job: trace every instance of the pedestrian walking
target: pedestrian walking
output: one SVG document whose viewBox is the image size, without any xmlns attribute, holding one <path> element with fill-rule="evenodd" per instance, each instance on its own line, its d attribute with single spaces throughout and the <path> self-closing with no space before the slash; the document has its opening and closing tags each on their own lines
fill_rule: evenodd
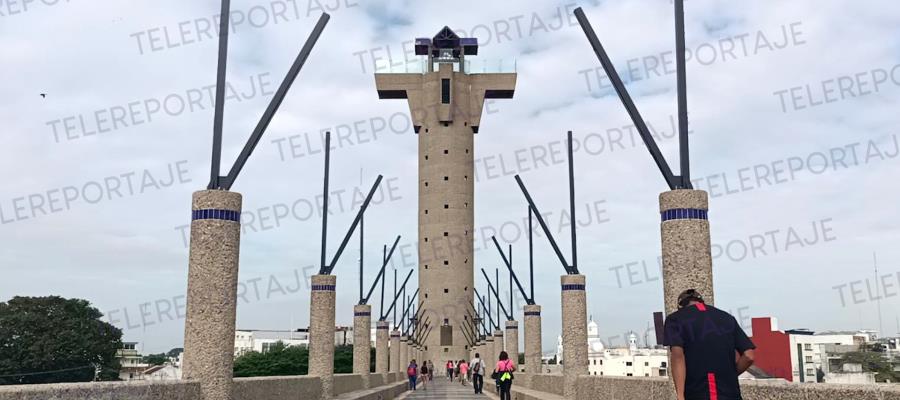
<svg viewBox="0 0 900 400">
<path fill-rule="evenodd" d="M 481 394 L 483 389 L 483 384 L 484 372 L 486 368 L 484 362 L 480 357 L 480 353 L 476 353 L 470 364 L 470 368 L 472 375 L 472 381 L 475 394 Z"/>
</svg>

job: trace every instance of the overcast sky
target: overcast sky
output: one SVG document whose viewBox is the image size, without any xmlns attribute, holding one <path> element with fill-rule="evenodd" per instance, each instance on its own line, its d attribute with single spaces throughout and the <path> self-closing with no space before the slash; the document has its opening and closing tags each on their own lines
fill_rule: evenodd
<svg viewBox="0 0 900 400">
<path fill-rule="evenodd" d="M 413 37 L 431 37 L 445 25 L 482 42 L 473 69 L 518 70 L 516 98 L 489 103 L 476 142 L 476 267 L 501 268 L 500 256 L 484 241 L 495 231 L 502 242 L 513 241 L 515 268 L 524 276 L 527 270 L 526 206 L 512 176 L 520 172 L 565 250 L 570 242 L 561 212 L 567 206 L 564 132 L 575 131 L 579 265 L 588 282 L 589 311 L 606 341 L 622 345 L 624 332 L 643 332 L 663 303 L 657 260 L 660 253 L 658 198 L 665 185 L 570 12 L 582 5 L 676 172 L 673 9 L 668 0 L 521 2 L 491 1 L 235 0 L 228 64 L 229 98 L 225 110 L 223 174 L 229 169 L 324 7 L 333 17 L 291 91 L 233 189 L 244 195 L 245 229 L 241 244 L 239 328 L 288 329 L 308 326 L 309 299 L 305 281 L 319 258 L 320 215 L 311 208 L 320 194 L 323 162 L 321 130 L 335 130 L 332 174 L 334 216 L 330 219 L 329 254 L 333 254 L 363 195 L 379 173 L 386 178 L 366 221 L 366 284 L 371 284 L 384 244 L 403 234 L 395 262 L 402 276 L 415 264 L 417 144 L 405 101 L 377 100 L 373 72 L 417 70 L 419 61 L 408 53 Z M 686 5 L 692 172 L 696 188 L 709 190 L 717 306 L 742 317 L 775 316 L 784 328 L 824 330 L 880 329 L 895 335 L 900 297 L 900 214 L 897 205 L 900 8 L 888 0 L 836 1 L 752 1 L 690 0 Z M 218 1 L 1 0 L 0 45 L 4 75 L 0 82 L 0 169 L 5 177 L 0 189 L 0 297 L 56 295 L 87 299 L 149 353 L 182 346 L 184 301 L 188 263 L 186 235 L 192 192 L 207 187 L 217 47 L 214 32 Z M 544 307 L 544 351 L 553 349 L 560 330 L 558 277 L 564 272 L 542 234 L 535 243 L 536 301 Z M 349 326 L 358 289 L 357 240 L 353 240 L 338 266 L 338 324 Z"/>
</svg>

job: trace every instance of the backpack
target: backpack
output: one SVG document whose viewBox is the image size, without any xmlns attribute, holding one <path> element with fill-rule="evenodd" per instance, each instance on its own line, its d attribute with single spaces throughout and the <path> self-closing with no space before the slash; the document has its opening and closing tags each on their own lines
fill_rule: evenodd
<svg viewBox="0 0 900 400">
<path fill-rule="evenodd" d="M 407 374 L 409 377 L 413 377 L 417 375 L 416 371 L 416 367 L 411 365 L 412 366 L 409 366 L 407 370 Z"/>
<path fill-rule="evenodd" d="M 421 369 L 421 374 L 425 375 L 428 374 L 428 370 L 427 366 L 423 365 L 423 367 Z"/>
<path fill-rule="evenodd" d="M 481 360 L 480 359 L 476 362 L 475 362 L 472 368 L 472 372 L 477 375 L 480 371 Z"/>
</svg>

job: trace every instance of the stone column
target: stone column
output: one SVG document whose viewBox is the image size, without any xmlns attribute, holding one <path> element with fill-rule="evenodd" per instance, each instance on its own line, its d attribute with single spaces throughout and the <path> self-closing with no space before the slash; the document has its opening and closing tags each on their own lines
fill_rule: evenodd
<svg viewBox="0 0 900 400">
<path fill-rule="evenodd" d="M 494 339 L 492 335 L 486 335 L 485 342 L 482 347 L 483 349 L 482 358 L 485 360 L 488 371 L 492 371 L 494 366 L 497 361 L 497 354 L 494 353 L 495 349 L 494 344 Z"/>
<path fill-rule="evenodd" d="M 586 306 L 585 275 L 562 275 L 561 280 L 562 330 L 563 342 L 563 357 L 564 363 L 563 367 L 565 378 L 565 397 L 569 399 L 575 399 L 578 375 L 588 375 L 587 316 Z"/>
<path fill-rule="evenodd" d="M 389 346 L 388 348 L 390 324 L 386 321 L 378 321 L 376 325 L 376 373 L 382 374 L 384 380 L 389 370 Z"/>
<path fill-rule="evenodd" d="M 322 399 L 331 399 L 333 391 L 334 352 L 335 340 L 335 318 L 336 276 L 332 275 L 313 275 L 312 280 L 312 288 L 310 304 L 309 361 L 308 375 L 320 377 L 323 389 L 322 394 Z"/>
<path fill-rule="evenodd" d="M 404 366 L 400 366 L 400 332 L 395 330 L 391 332 L 390 337 L 390 372 L 400 372 Z"/>
<path fill-rule="evenodd" d="M 662 262 L 662 271 L 666 316 L 677 310 L 677 296 L 686 289 L 696 289 L 704 296 L 704 300 L 710 305 L 714 304 L 714 299 L 710 233 L 708 219 L 708 199 L 707 192 L 700 190 L 674 190 L 659 194 L 661 218 Z"/>
<path fill-rule="evenodd" d="M 370 388 L 369 376 L 370 372 L 371 352 L 371 338 L 370 334 L 371 322 L 371 305 L 356 305 L 354 308 L 354 336 L 353 373 L 361 375 L 363 380 L 364 388 Z"/>
<path fill-rule="evenodd" d="M 404 371 L 409 364 L 410 359 L 412 358 L 410 352 L 410 344 L 407 336 L 400 336 L 399 359 L 399 366 L 400 370 Z"/>
<path fill-rule="evenodd" d="M 511 320 L 506 322 L 505 339 L 505 347 L 510 359 L 516 366 L 518 368 L 520 367 L 519 362 L 519 349 L 518 330 L 519 326 L 518 321 Z"/>
<path fill-rule="evenodd" d="M 233 391 L 233 370 L 237 285 L 241 226 L 239 221 L 242 208 L 242 197 L 239 193 L 219 190 L 195 191 L 192 200 L 192 214 L 184 342 L 183 379 L 200 381 L 201 400 L 231 400 Z"/>
<path fill-rule="evenodd" d="M 525 371 L 529 374 L 538 374 L 542 373 L 541 361 L 542 359 L 542 333 L 541 306 L 537 305 L 526 305 L 524 308 L 524 329 L 525 363 Z"/>
<path fill-rule="evenodd" d="M 499 330 L 495 330 L 494 333 L 493 353 L 494 357 L 492 362 L 496 362 L 499 358 L 500 352 L 504 350 L 504 342 L 503 331 Z"/>
</svg>

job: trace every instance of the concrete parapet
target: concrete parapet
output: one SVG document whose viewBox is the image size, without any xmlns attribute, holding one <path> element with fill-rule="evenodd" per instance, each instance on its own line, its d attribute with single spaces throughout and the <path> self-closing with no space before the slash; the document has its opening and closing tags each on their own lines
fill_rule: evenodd
<svg viewBox="0 0 900 400">
<path fill-rule="evenodd" d="M 399 331 L 392 331 L 390 335 L 390 372 L 397 372 L 401 371 L 401 367 L 405 371 L 405 366 L 400 366 L 400 349 L 401 345 L 400 338 L 401 336 Z"/>
<path fill-rule="evenodd" d="M 371 338 L 370 334 L 371 322 L 371 305 L 356 305 L 354 308 L 354 326 L 353 373 L 361 376 L 365 388 L 370 388 L 369 379 L 371 364 Z"/>
<path fill-rule="evenodd" d="M 519 325 L 518 321 L 511 320 L 513 321 L 506 321 L 505 328 L 505 348 L 510 358 L 514 363 L 516 365 L 517 369 L 521 367 L 519 364 Z"/>
<path fill-rule="evenodd" d="M 524 308 L 524 335 L 525 357 L 525 371 L 530 374 L 540 374 L 542 371 L 541 365 L 542 349 L 542 333 L 541 306 L 537 305 L 526 305 Z"/>
<path fill-rule="evenodd" d="M 565 389 L 565 397 L 571 399 L 575 398 L 576 381 L 578 376 L 588 374 L 588 349 L 586 345 L 587 341 L 587 321 L 585 279 L 585 275 L 562 275 L 561 281 L 562 328 L 563 346 L 563 359 L 564 363 L 563 374 L 566 378 Z"/>
<path fill-rule="evenodd" d="M 312 279 L 312 288 L 310 304 L 309 361 L 309 375 L 320 377 L 322 382 L 322 399 L 328 399 L 332 397 L 334 366 L 334 344 L 336 285 L 336 275 L 314 275 Z"/>
<path fill-rule="evenodd" d="M 708 194 L 701 190 L 674 190 L 659 194 L 659 200 L 661 217 L 662 273 L 666 316 L 677 310 L 677 296 L 686 289 L 696 289 L 704 296 L 704 300 L 710 305 L 714 305 L 713 274 L 711 252 L 710 229 L 708 218 Z"/>
<path fill-rule="evenodd" d="M 390 372 L 389 365 L 389 336 L 390 324 L 386 321 L 378 321 L 376 325 L 376 373 L 383 375 L 383 380 L 387 379 L 386 374 Z"/>
<path fill-rule="evenodd" d="M 242 197 L 240 193 L 218 190 L 196 191 L 192 197 L 192 212 L 184 341 L 183 378 L 201 382 L 202 400 L 231 400 L 234 353 L 234 339 L 241 225 L 240 220 Z"/>
</svg>

